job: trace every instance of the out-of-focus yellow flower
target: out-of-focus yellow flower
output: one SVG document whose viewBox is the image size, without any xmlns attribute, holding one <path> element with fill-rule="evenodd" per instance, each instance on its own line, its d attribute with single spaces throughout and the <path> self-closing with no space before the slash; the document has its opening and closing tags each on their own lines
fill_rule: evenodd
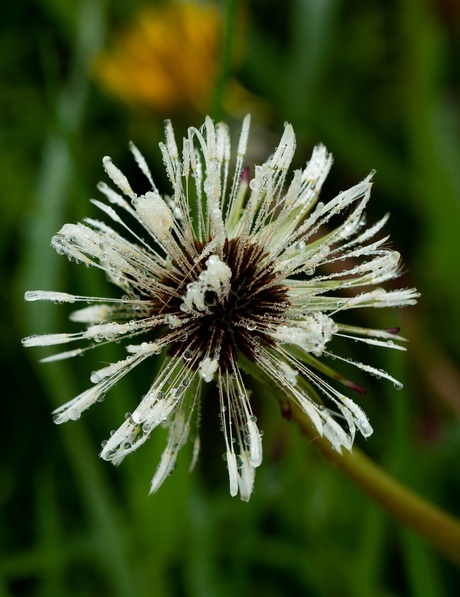
<svg viewBox="0 0 460 597">
<path fill-rule="evenodd" d="M 149 107 L 159 113 L 169 115 L 180 110 L 190 110 L 205 111 L 211 102 L 218 66 L 222 25 L 220 16 L 214 4 L 194 4 L 190 2 L 169 2 L 164 4 L 143 7 L 138 14 L 130 28 L 125 31 L 111 49 L 100 55 L 95 65 L 95 75 L 109 91 L 131 105 Z"/>
</svg>

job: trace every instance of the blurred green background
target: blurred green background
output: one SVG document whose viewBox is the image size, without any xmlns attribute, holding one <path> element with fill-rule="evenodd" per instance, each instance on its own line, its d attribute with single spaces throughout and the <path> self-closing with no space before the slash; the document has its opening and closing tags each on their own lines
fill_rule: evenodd
<svg viewBox="0 0 460 597">
<path fill-rule="evenodd" d="M 417 286 L 423 295 L 418 307 L 390 313 L 357 313 L 355 320 L 371 327 L 399 325 L 410 342 L 407 355 L 345 346 L 356 357 L 386 369 L 406 385 L 399 393 L 391 385 L 355 375 L 368 391 L 361 401 L 376 431 L 363 448 L 384 469 L 452 514 L 460 516 L 460 308 L 460 3 L 455 0 L 347 1 L 343 0 L 229 1 L 215 4 L 217 9 L 183 24 L 183 5 L 156 9 L 157 3 L 90 0 L 17 0 L 0 8 L 0 144 L 2 287 L 0 362 L 4 378 L 0 482 L 1 524 L 0 595 L 51 596 L 187 596 L 282 595 L 385 597 L 395 596 L 438 597 L 458 595 L 459 571 L 411 532 L 394 522 L 345 478 L 321 459 L 293 425 L 282 419 L 272 398 L 258 395 L 265 458 L 249 505 L 229 497 L 221 437 L 213 413 L 204 414 L 201 457 L 196 472 L 188 474 L 187 454 L 181 454 L 176 472 L 153 497 L 146 493 L 165 441 L 161 429 L 143 449 L 129 457 L 118 469 L 98 459 L 99 444 L 131 409 L 156 371 L 152 363 L 119 384 L 103 405 L 97 405 L 77 422 L 55 427 L 49 411 L 89 386 L 89 372 L 123 352 L 115 346 L 69 363 L 38 364 L 42 351 L 22 350 L 20 337 L 34 333 L 71 330 L 66 306 L 22 304 L 25 289 L 44 289 L 106 295 L 113 292 L 97 274 L 57 256 L 49 246 L 50 237 L 66 222 L 97 215 L 88 198 L 97 195 L 95 184 L 104 177 L 100 159 L 109 153 L 137 185 L 142 185 L 126 146 L 131 138 L 145 154 L 161 187 L 167 190 L 158 147 L 165 117 L 172 117 L 179 137 L 189 125 L 201 125 L 205 113 L 226 118 L 234 129 L 246 111 L 254 114 L 249 160 L 263 160 L 273 151 L 285 120 L 293 124 L 299 139 L 295 165 L 303 166 L 315 144 L 322 141 L 335 156 L 333 171 L 322 192 L 325 200 L 377 170 L 368 216 L 371 223 L 391 210 L 388 229 L 405 262 L 399 286 Z M 153 96 L 161 85 L 171 88 L 162 105 Z"/>
</svg>

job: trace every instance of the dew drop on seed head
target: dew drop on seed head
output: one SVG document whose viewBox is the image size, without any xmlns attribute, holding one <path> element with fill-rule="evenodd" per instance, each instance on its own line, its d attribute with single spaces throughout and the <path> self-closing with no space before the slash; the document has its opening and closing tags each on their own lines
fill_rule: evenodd
<svg viewBox="0 0 460 597">
<path fill-rule="evenodd" d="M 187 361 L 191 360 L 193 357 L 194 352 L 190 349 L 185 349 L 183 353 L 182 354 L 182 358 Z"/>
</svg>

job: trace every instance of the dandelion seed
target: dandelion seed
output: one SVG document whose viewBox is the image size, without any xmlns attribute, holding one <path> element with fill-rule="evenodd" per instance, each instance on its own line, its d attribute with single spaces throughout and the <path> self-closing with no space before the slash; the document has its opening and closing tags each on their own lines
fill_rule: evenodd
<svg viewBox="0 0 460 597">
<path fill-rule="evenodd" d="M 131 370 L 146 359 L 163 352 L 164 361 L 151 387 L 122 425 L 104 442 L 101 457 L 116 464 L 146 441 L 155 427 L 165 422 L 170 426 L 167 445 L 150 487 L 155 492 L 174 469 L 179 451 L 199 422 L 203 385 L 215 384 L 231 493 L 247 500 L 253 491 L 255 470 L 262 463 L 262 439 L 240 367 L 253 368 L 308 415 L 319 434 L 327 438 L 336 450 L 351 449 L 356 431 L 368 438 L 373 429 L 361 408 L 327 379 L 362 392 L 361 387 L 332 370 L 323 358 L 337 358 L 365 372 L 398 383 L 391 375 L 377 368 L 333 353 L 329 345 L 335 335 L 382 347 L 401 348 L 397 329 L 373 330 L 339 323 L 341 311 L 363 307 L 400 307 L 416 303 L 416 289 L 384 290 L 380 284 L 399 276 L 399 255 L 387 245 L 387 239 L 374 240 L 387 218 L 363 230 L 364 211 L 370 195 L 371 176 L 325 204 L 318 201 L 319 192 L 333 161 L 323 146 L 316 147 L 309 163 L 287 180 L 295 146 L 294 130 L 287 124 L 279 146 L 265 163 L 257 167 L 251 181 L 244 163 L 249 130 L 249 116 L 243 121 L 233 178 L 230 172 L 230 135 L 225 123 L 214 124 L 208 117 L 202 129 L 190 128 L 180 155 L 170 122 L 166 123 L 166 143 L 160 146 L 173 191 L 164 199 L 157 191 L 144 158 L 135 150 L 134 157 L 153 189 L 138 197 L 123 174 L 107 157 L 104 161 L 107 174 L 126 199 L 103 183 L 99 188 L 113 208 L 95 202 L 112 221 L 122 225 L 124 235 L 97 220 L 86 220 L 85 224 L 65 225 L 52 240 L 53 247 L 68 257 L 102 269 L 121 292 L 121 298 L 84 297 L 61 292 L 35 291 L 26 293 L 26 300 L 92 304 L 72 313 L 71 320 L 88 325 L 83 332 L 55 333 L 23 339 L 26 346 L 47 346 L 86 340 L 87 346 L 48 357 L 47 361 L 69 358 L 103 343 L 126 341 L 127 357 L 91 374 L 92 387 L 54 411 L 56 423 L 76 419 Z M 143 241 L 131 229 L 140 225 L 147 231 Z M 200 441 L 195 430 L 193 462 L 197 457 Z M 341 264 L 341 269 L 324 267 L 331 263 Z M 197 196 L 196 204 L 189 204 L 189 196 Z"/>
</svg>

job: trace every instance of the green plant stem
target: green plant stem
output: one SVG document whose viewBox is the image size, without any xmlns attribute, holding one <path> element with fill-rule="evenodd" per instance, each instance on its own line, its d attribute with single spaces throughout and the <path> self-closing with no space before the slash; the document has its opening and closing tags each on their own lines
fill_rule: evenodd
<svg viewBox="0 0 460 597">
<path fill-rule="evenodd" d="M 452 562 L 460 566 L 460 522 L 450 515 L 413 492 L 386 473 L 356 448 L 351 452 L 339 453 L 335 451 L 327 440 L 319 436 L 308 417 L 298 409 L 292 410 L 292 418 L 302 431 L 325 458 L 353 481 L 388 513 L 393 517 L 415 531 Z"/>
</svg>

